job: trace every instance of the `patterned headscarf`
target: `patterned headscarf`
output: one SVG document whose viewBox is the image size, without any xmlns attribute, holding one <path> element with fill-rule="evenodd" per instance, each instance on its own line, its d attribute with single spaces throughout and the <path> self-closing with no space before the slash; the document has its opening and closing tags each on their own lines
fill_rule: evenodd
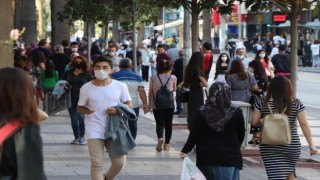
<svg viewBox="0 0 320 180">
<path fill-rule="evenodd" d="M 231 101 L 231 90 L 229 86 L 223 82 L 216 82 L 210 87 L 209 91 L 209 95 L 206 104 L 201 106 L 199 110 L 200 113 L 210 127 L 217 132 L 219 132 L 223 131 L 225 125 L 233 116 L 238 107 L 232 104 Z"/>
</svg>

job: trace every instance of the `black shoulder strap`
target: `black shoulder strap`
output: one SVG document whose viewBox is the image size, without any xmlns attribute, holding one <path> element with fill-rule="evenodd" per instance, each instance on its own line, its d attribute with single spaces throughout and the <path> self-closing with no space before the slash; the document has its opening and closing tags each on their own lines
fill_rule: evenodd
<svg viewBox="0 0 320 180">
<path fill-rule="evenodd" d="M 157 76 L 161 84 L 161 87 L 166 87 L 171 77 L 171 74 L 165 84 L 164 86 L 163 84 L 160 77 L 159 78 L 159 74 L 157 74 Z"/>
<path fill-rule="evenodd" d="M 159 78 L 159 74 L 157 72 L 157 76 L 160 82 L 162 88 L 163 85 L 160 77 Z"/>
<path fill-rule="evenodd" d="M 171 75 L 170 75 L 165 85 L 166 87 L 171 77 Z"/>
</svg>

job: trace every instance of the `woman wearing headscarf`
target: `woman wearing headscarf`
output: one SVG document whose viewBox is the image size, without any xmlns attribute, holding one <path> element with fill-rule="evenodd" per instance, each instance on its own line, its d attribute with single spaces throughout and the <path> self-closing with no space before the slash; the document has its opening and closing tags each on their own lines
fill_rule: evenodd
<svg viewBox="0 0 320 180">
<path fill-rule="evenodd" d="M 218 180 L 222 179 L 227 180 L 239 180 L 239 172 L 242 168 L 242 158 L 240 148 L 245 136 L 245 127 L 244 118 L 241 109 L 231 103 L 231 91 L 229 86 L 222 82 L 216 82 L 210 87 L 208 100 L 205 105 L 202 105 L 197 113 L 195 123 L 190 133 L 187 141 L 180 154 L 181 158 L 184 158 L 192 149 L 196 144 L 197 149 L 196 154 L 197 160 L 196 164 L 208 180 Z"/>
</svg>

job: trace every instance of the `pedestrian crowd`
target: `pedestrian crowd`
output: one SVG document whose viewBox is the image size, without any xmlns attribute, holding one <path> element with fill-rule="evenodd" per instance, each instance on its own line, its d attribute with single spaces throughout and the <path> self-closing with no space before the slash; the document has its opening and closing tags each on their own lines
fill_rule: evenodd
<svg viewBox="0 0 320 180">
<path fill-rule="evenodd" d="M 232 38 L 228 43 L 229 55 L 223 52 L 214 60 L 212 43 L 205 42 L 200 50 L 192 54 L 187 64 L 184 51 L 177 48 L 177 37 L 168 38 L 165 42 L 160 33 L 156 38 L 146 38 L 135 49 L 128 39 L 122 43 L 110 41 L 106 50 L 102 51 L 98 40 L 91 44 L 90 61 L 86 58 L 88 54 L 88 44 L 86 40 L 71 42 L 65 40 L 52 48 L 45 39 L 32 43 L 24 49 L 18 48 L 14 50 L 14 68 L 4 68 L 0 70 L 0 85 L 3 89 L 0 99 L 0 126 L 17 122 L 18 126 L 0 145 L 2 149 L 0 172 L 0 179 L 46 179 L 43 168 L 42 142 L 40 134 L 38 118 L 41 114 L 37 111 L 37 106 L 50 113 L 50 109 L 54 109 L 51 100 L 65 101 L 70 117 L 70 122 L 74 137 L 69 143 L 77 145 L 88 145 L 91 164 L 91 179 L 96 180 L 112 180 L 119 174 L 126 164 L 128 152 L 134 147 L 138 132 L 138 121 L 140 109 L 145 113 L 152 112 L 156 123 L 156 132 L 157 142 L 155 148 L 156 152 L 169 151 L 172 134 L 172 123 L 174 115 L 187 114 L 187 121 L 190 134 L 179 156 L 184 159 L 191 150 L 196 150 L 197 165 L 208 180 L 222 179 L 235 180 L 240 179 L 239 171 L 243 167 L 240 149 L 245 137 L 245 121 L 241 109 L 232 101 L 240 101 L 251 104 L 253 113 L 251 122 L 250 133 L 254 135 L 248 144 L 259 146 L 264 165 L 269 179 L 294 179 L 296 165 L 301 152 L 301 145 L 297 130 L 298 121 L 308 142 L 311 156 L 317 154 L 306 117 L 305 107 L 301 100 L 297 99 L 289 79 L 291 75 L 290 64 L 290 57 L 286 52 L 286 45 L 278 43 L 278 53 L 272 53 L 259 43 L 255 44 L 255 59 L 249 59 L 246 55 L 246 48 Z M 288 116 L 291 132 L 291 143 L 283 145 L 263 144 L 261 135 L 263 118 L 271 112 L 268 111 L 283 112 Z M 106 150 L 110 157 L 111 165 L 106 173 L 103 169 Z M 210 75 L 214 61 L 216 64 L 214 77 Z M 149 82 L 149 92 L 145 92 L 145 82 Z M 214 79 L 214 84 L 208 87 L 208 79 Z M 55 92 L 61 84 L 63 91 L 59 94 Z M 316 57 L 313 53 L 313 62 L 319 67 Z M 187 112 L 183 107 L 183 103 L 187 103 Z M 57 95 L 65 95 L 60 100 Z M 178 96 L 186 95 L 184 100 Z"/>
</svg>

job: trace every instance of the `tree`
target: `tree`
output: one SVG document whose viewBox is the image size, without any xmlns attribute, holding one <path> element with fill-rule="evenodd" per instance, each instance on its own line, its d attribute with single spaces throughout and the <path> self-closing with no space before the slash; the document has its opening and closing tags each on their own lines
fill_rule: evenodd
<svg viewBox="0 0 320 180">
<path fill-rule="evenodd" d="M 51 12 L 52 28 L 51 35 L 52 39 L 52 43 L 53 45 L 62 44 L 60 43 L 64 40 L 69 40 L 70 38 L 70 26 L 68 21 L 65 21 L 61 22 L 56 14 L 63 10 L 64 6 L 66 5 L 66 1 L 64 0 L 52 0 L 51 3 L 50 8 L 51 6 Z"/>
<path fill-rule="evenodd" d="M 276 8 L 283 13 L 288 15 L 289 19 L 291 23 L 290 33 L 291 35 L 291 41 L 290 45 L 291 51 L 291 83 L 296 90 L 297 70 L 298 54 L 297 56 L 298 48 L 298 16 L 304 8 L 305 9 L 310 9 L 312 4 L 317 2 L 320 0 L 284 0 L 280 1 L 276 0 L 248 0 L 244 1 L 245 0 L 240 0 L 241 3 L 244 2 L 247 8 L 249 8 L 250 7 L 252 12 L 256 12 L 258 11 L 265 10 L 272 11 L 274 7 Z M 231 2 L 235 0 L 230 0 L 229 3 L 233 3 Z"/>
<path fill-rule="evenodd" d="M 180 8 L 178 7 L 182 6 L 190 12 L 192 20 L 191 21 L 191 30 L 192 36 L 191 34 L 192 44 L 192 52 L 198 51 L 199 49 L 199 20 L 198 18 L 201 11 L 204 10 L 218 7 L 220 4 L 218 0 L 190 0 L 192 1 L 186 0 L 180 0 L 167 2 L 166 0 L 158 0 L 157 2 L 159 6 L 164 5 L 167 7 L 176 8 Z"/>
<path fill-rule="evenodd" d="M 12 46 L 13 45 L 6 41 L 10 40 L 9 36 L 10 32 L 13 28 L 14 11 L 13 0 L 5 0 L 0 7 L 0 22 L 1 26 L 0 31 L 0 55 L 1 53 L 0 60 L 0 68 L 6 67 L 13 66 L 13 53 Z"/>
</svg>

